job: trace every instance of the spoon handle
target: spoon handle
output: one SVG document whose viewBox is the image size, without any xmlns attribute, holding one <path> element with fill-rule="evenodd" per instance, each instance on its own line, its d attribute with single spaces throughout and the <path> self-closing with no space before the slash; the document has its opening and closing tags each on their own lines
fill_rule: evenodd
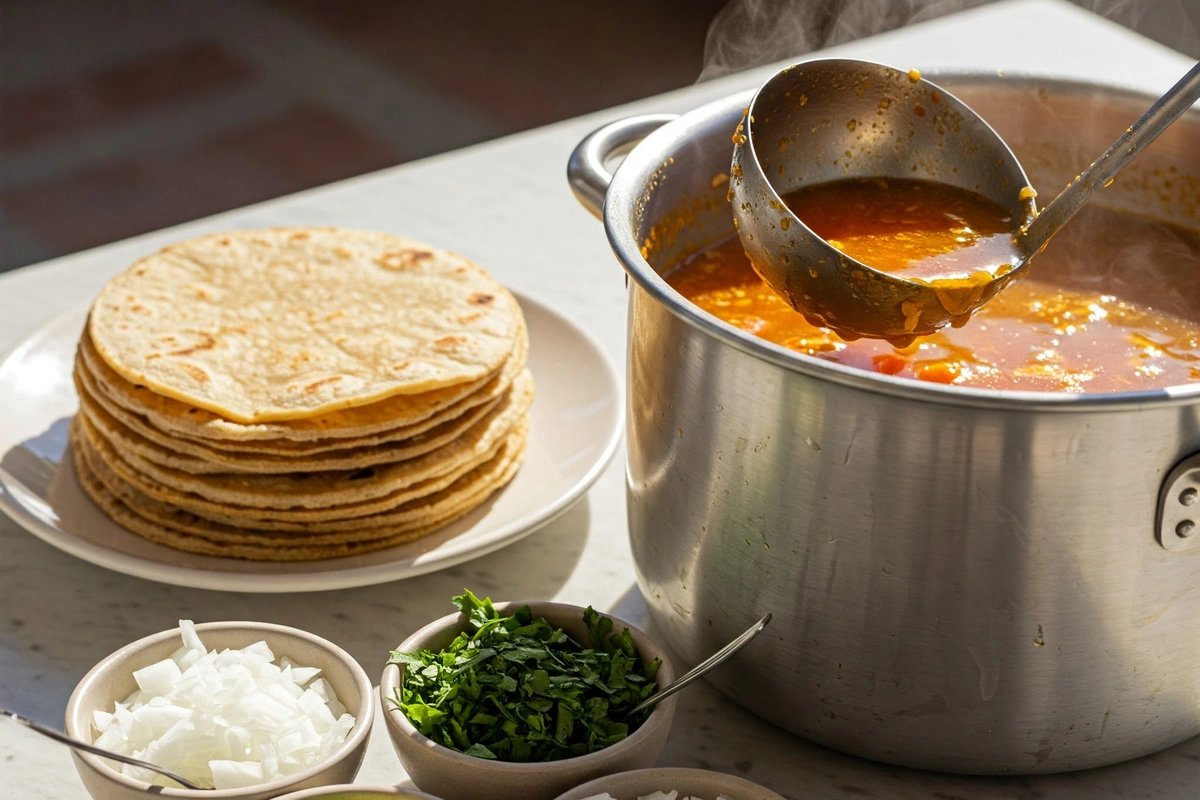
<svg viewBox="0 0 1200 800">
<path fill-rule="evenodd" d="M 631 709 L 626 714 L 631 715 L 654 705 L 681 690 L 734 655 L 759 634 L 771 620 L 772 614 L 768 613 L 753 626 L 721 649 L 686 673 L 670 685 Z"/>
<path fill-rule="evenodd" d="M 1038 252 L 1096 191 L 1103 187 L 1141 151 L 1200 98 L 1200 62 L 1185 75 L 1119 138 L 1037 215 L 1018 235 L 1022 250 L 1030 257 Z"/>
<path fill-rule="evenodd" d="M 56 730 L 39 724 L 15 712 L 0 708 L 0 716 L 5 716 L 44 736 L 78 750 L 152 771 L 171 779 L 188 789 L 203 789 L 203 788 L 167 769 L 148 762 L 95 747 L 70 737 Z"/>
</svg>

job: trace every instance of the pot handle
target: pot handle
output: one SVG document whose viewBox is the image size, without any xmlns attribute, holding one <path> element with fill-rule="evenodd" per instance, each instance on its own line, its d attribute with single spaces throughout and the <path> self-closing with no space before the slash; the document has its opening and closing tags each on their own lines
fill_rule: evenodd
<svg viewBox="0 0 1200 800">
<path fill-rule="evenodd" d="M 1177 553 L 1200 552 L 1200 452 L 1180 461 L 1166 478 L 1160 492 L 1157 526 L 1157 536 L 1161 545 L 1169 551 Z"/>
<path fill-rule="evenodd" d="M 622 149 L 635 145 L 656 129 L 678 117 L 674 114 L 648 114 L 629 117 L 607 124 L 588 135 L 576 147 L 569 158 L 567 170 L 568 180 L 579 202 L 595 216 L 602 219 L 604 199 L 613 175 L 605 168 L 605 162 Z"/>
</svg>

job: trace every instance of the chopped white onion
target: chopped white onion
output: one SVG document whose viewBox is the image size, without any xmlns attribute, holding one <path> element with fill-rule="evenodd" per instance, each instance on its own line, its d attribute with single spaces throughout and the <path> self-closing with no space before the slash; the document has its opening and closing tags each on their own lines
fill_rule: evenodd
<svg viewBox="0 0 1200 800">
<path fill-rule="evenodd" d="M 285 657 L 278 661 L 266 642 L 257 642 L 239 650 L 207 651 L 190 620 L 180 621 L 182 644 L 170 657 L 132 673 L 139 690 L 109 712 L 93 711 L 94 745 L 167 767 L 201 786 L 219 789 L 251 786 L 302 771 L 329 757 L 345 739 L 356 720 L 338 700 L 332 686 L 320 675 L 321 669 L 299 665 Z M 124 774 L 164 786 L 175 786 L 169 779 L 132 766 L 123 766 Z"/>
<path fill-rule="evenodd" d="M 133 676 L 141 691 L 154 695 L 163 695 L 170 692 L 181 677 L 181 671 L 177 663 L 169 659 L 154 664 L 134 672 Z"/>
<path fill-rule="evenodd" d="M 263 766 L 257 762 L 244 762 L 228 760 L 214 760 L 207 763 L 211 771 L 214 788 L 221 789 L 244 788 L 265 782 Z"/>
</svg>

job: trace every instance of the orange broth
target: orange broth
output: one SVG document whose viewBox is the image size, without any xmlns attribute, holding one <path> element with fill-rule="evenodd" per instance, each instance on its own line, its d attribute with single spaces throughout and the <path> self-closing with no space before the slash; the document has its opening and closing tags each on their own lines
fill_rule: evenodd
<svg viewBox="0 0 1200 800">
<path fill-rule="evenodd" d="M 669 284 L 700 308 L 749 333 L 804 354 L 865 370 L 922 380 L 983 388 L 1077 393 L 1137 391 L 1200 382 L 1200 321 L 1172 314 L 1146 304 L 1147 298 L 1168 297 L 1163 268 L 1189 282 L 1200 274 L 1200 234 L 1123 213 L 1086 208 L 1032 264 L 1032 277 L 1014 283 L 980 309 L 963 328 L 943 330 L 901 349 L 872 338 L 846 342 L 827 329 L 812 326 L 767 287 L 755 273 L 735 236 L 698 252 L 663 273 Z M 1192 316 L 1200 316 L 1200 308 L 1190 296 L 1173 298 L 1173 307 Z M 1119 277 L 1122 270 L 1135 277 L 1126 280 Z M 1113 288 L 1138 301 L 1117 296 Z M 1152 292 L 1143 285 L 1153 280 Z"/>
<path fill-rule="evenodd" d="M 845 254 L 877 270 L 910 279 L 930 280 L 967 277 L 982 270 L 992 275 L 1004 267 L 1009 270 L 1018 258 L 1011 236 L 1019 224 L 1005 208 L 976 193 L 945 184 L 919 180 L 874 178 L 845 180 L 813 185 L 786 194 L 782 200 L 810 229 Z"/>
</svg>

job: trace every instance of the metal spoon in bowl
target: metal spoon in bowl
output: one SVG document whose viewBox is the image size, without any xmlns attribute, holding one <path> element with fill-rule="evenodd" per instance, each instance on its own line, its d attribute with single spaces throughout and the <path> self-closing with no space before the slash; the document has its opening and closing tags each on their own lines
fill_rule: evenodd
<svg viewBox="0 0 1200 800">
<path fill-rule="evenodd" d="M 625 713 L 629 716 L 648 708 L 680 691 L 733 656 L 757 636 L 770 622 L 772 614 L 768 613 L 747 630 L 711 656 L 694 667 L 667 687 L 662 689 Z"/>
<path fill-rule="evenodd" d="M 993 129 L 961 101 L 913 71 L 906 72 L 872 62 L 830 59 L 805 62 L 782 69 L 759 89 L 734 137 L 731 191 L 735 223 L 745 251 L 765 282 L 810 322 L 831 328 L 846 338 L 885 338 L 901 347 L 948 324 L 964 324 L 971 314 L 1027 269 L 1030 260 L 1097 190 L 1104 186 L 1150 142 L 1200 98 L 1200 63 L 1195 66 L 1039 214 L 1029 181 L 1013 153 Z M 963 279 L 916 281 L 880 271 L 841 252 L 808 228 L 783 202 L 781 195 L 802 187 L 842 179 L 874 177 L 933 181 L 976 192 L 1007 210 L 1014 221 L 1013 262 Z"/>
<path fill-rule="evenodd" d="M 0 709 L 0 716 L 7 717 L 42 735 L 73 748 L 99 756 L 156 772 L 178 783 L 186 789 L 200 790 L 204 788 L 167 769 L 151 763 L 96 747 L 70 737 L 54 729 L 39 724 L 15 712 L 5 709 Z"/>
</svg>

